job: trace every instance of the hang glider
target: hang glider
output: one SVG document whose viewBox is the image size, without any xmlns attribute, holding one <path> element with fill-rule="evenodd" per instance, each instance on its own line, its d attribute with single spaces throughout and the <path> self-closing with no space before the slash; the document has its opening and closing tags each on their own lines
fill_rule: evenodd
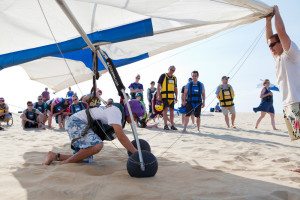
<svg viewBox="0 0 300 200">
<path fill-rule="evenodd" d="M 222 31 L 244 24 L 251 23 L 260 19 L 272 12 L 272 8 L 260 1 L 254 0 L 65 0 L 68 5 L 94 45 L 99 45 L 112 60 L 115 66 L 119 67 L 204 39 Z M 92 78 L 92 52 L 54 0 L 6 0 L 0 2 L 0 24 L 1 28 L 0 47 L 0 69 L 18 65 L 23 67 L 31 79 L 41 82 L 56 91 L 61 90 L 69 86 Z M 104 66 L 99 65 L 99 71 L 104 70 Z"/>
</svg>

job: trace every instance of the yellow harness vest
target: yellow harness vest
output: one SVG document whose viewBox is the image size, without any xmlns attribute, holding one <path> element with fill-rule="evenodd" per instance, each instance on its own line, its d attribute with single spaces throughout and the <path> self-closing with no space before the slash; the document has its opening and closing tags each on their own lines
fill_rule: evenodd
<svg viewBox="0 0 300 200">
<path fill-rule="evenodd" d="M 166 73 L 165 76 L 164 80 L 162 84 L 161 93 L 162 99 L 175 99 L 175 89 L 176 77 L 172 75 L 172 77 L 168 77 L 168 76 Z"/>
<path fill-rule="evenodd" d="M 228 83 L 228 87 L 227 89 L 223 89 L 222 85 L 218 86 L 220 87 L 220 90 L 218 94 L 218 98 L 220 102 L 220 106 L 223 107 L 229 107 L 234 105 L 233 98 L 234 100 L 234 92 L 231 86 Z"/>
</svg>

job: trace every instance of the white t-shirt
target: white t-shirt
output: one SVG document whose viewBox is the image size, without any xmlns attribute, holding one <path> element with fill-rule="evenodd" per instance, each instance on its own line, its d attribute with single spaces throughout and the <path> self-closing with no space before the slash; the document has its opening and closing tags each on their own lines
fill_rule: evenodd
<svg viewBox="0 0 300 200">
<path fill-rule="evenodd" d="M 100 121 L 104 124 L 112 125 L 113 124 L 122 125 L 121 121 L 122 119 L 122 114 L 118 107 L 112 106 L 104 109 L 102 108 L 91 108 L 90 111 L 91 115 L 94 120 L 102 120 Z M 85 109 L 74 114 L 73 116 L 78 118 L 84 122 L 87 123 L 87 117 Z"/>
<path fill-rule="evenodd" d="M 282 92 L 283 98 L 283 105 L 286 106 L 295 103 L 300 102 L 300 51 L 297 46 L 294 42 L 291 42 L 291 45 L 289 50 L 288 51 L 284 51 L 280 56 L 276 56 L 275 58 L 276 64 L 276 75 L 278 84 Z"/>
</svg>

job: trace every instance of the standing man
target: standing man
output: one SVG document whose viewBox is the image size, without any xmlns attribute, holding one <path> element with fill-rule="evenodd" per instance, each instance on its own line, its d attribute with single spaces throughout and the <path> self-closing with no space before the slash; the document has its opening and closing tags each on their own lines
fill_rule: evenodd
<svg viewBox="0 0 300 200">
<path fill-rule="evenodd" d="M 137 76 L 135 78 L 135 82 L 131 83 L 129 87 L 130 91 L 131 99 L 135 99 L 136 98 L 136 94 L 138 93 L 142 93 L 143 95 L 143 86 L 140 82 L 139 84 L 140 76 L 138 73 Z M 142 99 L 143 101 L 143 96 Z"/>
<path fill-rule="evenodd" d="M 153 86 L 155 86 L 155 82 L 153 81 L 151 81 L 150 86 L 151 87 L 147 89 L 147 97 L 149 105 L 149 114 L 152 114 L 152 100 L 153 96 L 156 91 L 156 88 Z"/>
<path fill-rule="evenodd" d="M 283 99 L 284 113 L 287 118 L 287 126 L 290 127 L 289 124 L 292 126 L 293 131 L 289 131 L 297 138 L 300 138 L 300 97 L 300 51 L 296 44 L 292 42 L 290 38 L 286 32 L 284 24 L 280 14 L 278 6 L 274 6 L 273 14 L 266 18 L 266 36 L 269 47 L 273 56 L 275 60 L 276 66 L 276 73 L 277 81 L 282 92 Z M 278 34 L 273 34 L 272 25 L 271 21 L 273 16 L 275 16 L 275 27 Z M 300 169 L 297 169 L 296 172 L 300 172 Z"/>
<path fill-rule="evenodd" d="M 222 82 L 222 84 L 218 86 L 218 87 L 215 94 L 216 94 L 219 101 L 220 101 L 220 105 L 223 113 L 225 117 L 225 121 L 227 125 L 228 128 L 230 128 L 229 117 L 229 112 L 231 115 L 231 122 L 232 128 L 236 128 L 234 123 L 235 121 L 236 115 L 234 103 L 233 101 L 234 97 L 234 91 L 231 85 L 228 84 L 228 81 L 229 77 L 225 76 L 223 76 L 221 80 Z"/>
<path fill-rule="evenodd" d="M 50 93 L 48 92 L 48 88 L 45 88 L 45 91 L 41 92 L 43 93 L 41 94 L 44 102 L 48 101 L 50 98 Z"/>
<path fill-rule="evenodd" d="M 177 130 L 177 129 L 174 125 L 174 104 L 177 103 L 178 92 L 177 85 L 177 78 L 173 75 L 176 69 L 175 66 L 170 66 L 168 70 L 168 73 L 165 73 L 161 75 L 158 81 L 157 94 L 157 100 L 162 101 L 164 105 L 163 113 L 164 125 L 164 130 L 170 130 L 167 124 L 168 116 L 167 117 L 168 107 L 170 110 L 170 115 L 171 129 L 173 130 Z"/>
<path fill-rule="evenodd" d="M 68 99 L 73 98 L 71 97 L 75 94 L 74 91 L 73 92 L 70 86 L 68 89 L 68 91 L 66 95 L 67 100 Z"/>
<path fill-rule="evenodd" d="M 189 117 L 194 113 L 194 115 L 196 118 L 196 120 L 198 131 L 200 131 L 200 118 L 201 110 L 205 105 L 205 89 L 203 83 L 201 83 L 198 79 L 199 75 L 198 71 L 193 71 L 191 75 L 193 80 L 189 82 L 185 87 L 183 97 L 183 106 L 186 106 L 187 114 L 186 112 L 183 132 L 186 132 L 186 129 L 189 121 Z"/>
<path fill-rule="evenodd" d="M 183 99 L 187 97 L 185 95 L 184 97 L 184 93 L 185 87 L 186 85 L 184 85 L 183 87 L 182 85 L 181 94 L 181 99 L 182 105 L 183 103 L 186 99 Z M 191 113 L 192 124 L 195 125 L 195 121 L 194 121 L 195 119 L 194 112 Z M 185 121 L 185 113 L 182 113 L 182 124 L 184 127 Z M 188 83 L 192 81 L 192 78 L 189 78 L 188 81 Z M 182 107 L 184 107 L 183 104 Z"/>
</svg>

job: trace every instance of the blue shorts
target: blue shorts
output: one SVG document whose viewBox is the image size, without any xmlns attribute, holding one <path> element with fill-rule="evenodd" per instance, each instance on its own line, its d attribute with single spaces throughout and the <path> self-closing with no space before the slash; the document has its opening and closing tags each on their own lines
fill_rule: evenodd
<svg viewBox="0 0 300 200">
<path fill-rule="evenodd" d="M 71 141 L 76 138 L 79 138 L 72 144 L 74 148 L 74 154 L 78 152 L 81 149 L 83 149 L 91 147 L 96 145 L 102 143 L 102 141 L 98 135 L 94 133 L 90 128 L 88 132 L 84 137 L 81 137 L 81 134 L 83 130 L 87 125 L 87 124 L 78 118 L 73 116 L 71 116 L 68 120 L 66 127 L 66 131 L 68 132 L 69 136 L 69 137 Z"/>
</svg>

